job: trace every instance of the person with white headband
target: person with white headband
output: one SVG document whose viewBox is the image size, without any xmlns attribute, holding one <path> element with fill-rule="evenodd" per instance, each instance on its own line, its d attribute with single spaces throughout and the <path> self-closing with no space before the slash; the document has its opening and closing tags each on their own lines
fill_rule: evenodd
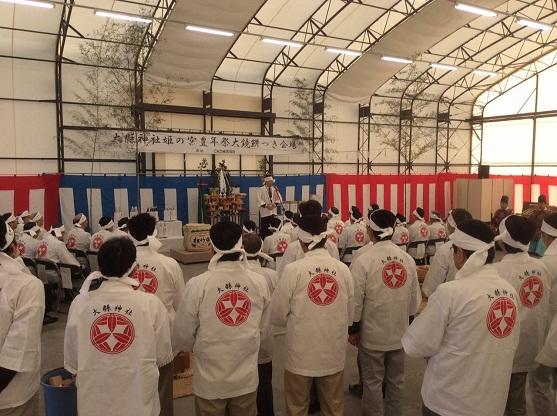
<svg viewBox="0 0 557 416">
<path fill-rule="evenodd" d="M 396 219 L 395 223 L 394 232 L 391 241 L 400 248 L 406 251 L 406 246 L 409 242 L 410 238 L 409 237 L 409 232 L 407 228 L 407 224 L 406 217 L 400 213 L 396 215 Z"/>
<path fill-rule="evenodd" d="M 15 231 L 16 235 L 17 236 L 21 235 L 22 231 L 23 232 L 23 225 L 31 221 L 31 215 L 28 210 L 25 210 L 17 216 L 18 225 Z"/>
<path fill-rule="evenodd" d="M 129 231 L 128 226 L 129 218 L 127 217 L 122 217 L 124 218 L 119 219 L 117 225 L 117 227 L 114 232 L 116 236 L 125 237 L 129 237 Z"/>
<path fill-rule="evenodd" d="M 273 365 L 272 361 L 274 340 L 272 326 L 270 320 L 264 323 L 268 325 L 263 330 L 265 334 L 262 339 L 258 357 L 258 369 L 259 383 L 257 391 L 257 416 L 274 416 L 273 403 L 272 374 Z M 249 269 L 254 271 L 260 275 L 267 283 L 271 297 L 272 296 L 278 281 L 276 272 L 268 267 L 262 267 L 261 261 L 272 262 L 272 258 L 262 252 L 262 247 L 263 243 L 258 235 L 254 234 L 247 234 L 242 236 L 243 246 L 247 255 L 249 265 Z"/>
<path fill-rule="evenodd" d="M 86 279 L 78 296 L 73 300 L 68 315 L 64 341 L 64 368 L 77 377 L 77 409 L 80 416 L 97 415 L 127 416 L 132 415 L 158 416 L 161 410 L 157 390 L 160 368 L 173 361 L 169 323 L 166 308 L 156 296 L 134 290 L 138 282 L 130 277 L 136 266 L 136 249 L 128 238 L 118 237 L 105 242 L 98 253 L 99 272 L 95 272 Z"/>
<path fill-rule="evenodd" d="M 270 175 L 264 176 L 264 184 L 258 189 L 257 198 L 259 208 L 260 222 L 260 237 L 263 239 L 269 235 L 270 235 L 269 227 L 271 219 L 277 214 L 277 206 L 282 206 L 282 197 L 279 190 L 275 185 L 274 178 Z"/>
<path fill-rule="evenodd" d="M 275 261 L 271 261 L 270 264 L 273 268 L 276 268 L 276 263 L 280 262 L 282 256 L 287 249 L 291 241 L 290 235 L 282 231 L 281 227 L 282 223 L 279 217 L 274 217 L 271 221 L 269 228 L 269 230 L 273 233 L 264 239 L 262 248 L 262 252 L 277 259 Z"/>
<path fill-rule="evenodd" d="M 350 224 L 345 227 L 338 240 L 338 247 L 341 251 L 341 260 L 348 265 L 352 262 L 352 252 L 366 244 L 369 240 L 366 229 L 366 224 L 358 207 L 352 206 L 350 210 Z"/>
<path fill-rule="evenodd" d="M 90 246 L 89 250 L 93 251 L 98 252 L 103 243 L 112 238 L 116 237 L 117 235 L 114 231 L 115 225 L 114 221 L 109 217 L 103 217 L 99 221 L 100 230 L 94 234 L 91 239 Z"/>
<path fill-rule="evenodd" d="M 519 342 L 520 326 L 518 311 L 519 297 L 512 285 L 500 277 L 495 269 L 490 266 L 495 256 L 494 235 L 489 225 L 477 220 L 470 220 L 460 224 L 452 236 L 454 261 L 458 271 L 454 281 L 440 285 L 430 298 L 424 310 L 412 323 L 402 338 L 402 342 L 405 352 L 412 357 L 422 357 L 428 359 L 422 386 L 423 415 L 429 416 L 444 415 L 474 416 L 485 415 L 504 415 L 515 352 Z"/>
<path fill-rule="evenodd" d="M 412 216 L 414 220 L 408 228 L 410 240 L 410 243 L 417 242 L 427 242 L 430 237 L 430 233 L 429 228 L 425 220 L 425 211 L 420 207 L 418 207 L 413 211 Z M 422 257 L 426 254 L 422 252 L 420 253 L 417 248 L 409 248 L 408 252 L 414 259 Z"/>
<path fill-rule="evenodd" d="M 424 301 L 427 301 L 427 298 L 432 295 L 439 285 L 445 282 L 454 280 L 457 270 L 454 261 L 452 250 L 453 242 L 450 240 L 436 250 L 436 254 L 431 260 L 429 269 L 422 285 L 422 296 Z M 456 208 L 451 211 L 447 219 L 447 227 L 449 235 L 455 232 L 459 223 L 472 219 L 472 215 L 464 209 Z"/>
<path fill-rule="evenodd" d="M 16 261 L 17 253 L 14 230 L 4 222 L 0 220 L 0 343 L 1 350 L 0 357 L 0 415 L 29 416 L 39 415 L 37 394 L 39 387 L 41 364 L 41 331 L 45 306 L 44 290 L 41 281 L 29 273 Z"/>
<path fill-rule="evenodd" d="M 509 206 L 509 198 L 507 195 L 503 195 L 500 200 L 500 208 L 495 211 L 492 216 L 491 221 L 491 225 L 495 232 L 498 232 L 501 221 L 513 213 L 512 209 Z"/>
<path fill-rule="evenodd" d="M 358 347 L 361 377 L 363 383 L 362 416 L 401 415 L 403 402 L 402 397 L 404 381 L 404 353 L 402 349 L 401 338 L 421 302 L 415 261 L 391 242 L 396 218 L 394 214 L 386 210 L 373 211 L 368 220 L 370 239 L 375 243 L 367 252 L 357 258 L 352 264 L 350 269 L 355 283 L 355 307 L 353 323 L 349 329 L 350 343 Z M 383 400 L 382 386 L 385 382 L 385 400 Z"/>
<path fill-rule="evenodd" d="M 242 226 L 242 230 L 243 234 L 247 234 L 256 233 L 257 231 L 257 226 L 255 222 L 251 220 L 245 220 Z"/>
<path fill-rule="evenodd" d="M 333 230 L 336 232 L 331 234 L 329 238 L 335 243 L 337 243 L 341 236 L 345 226 L 345 224 L 340 218 L 340 214 L 338 208 L 334 207 L 330 207 L 327 213 L 328 218 L 327 229 L 329 230 Z"/>
<path fill-rule="evenodd" d="M 43 215 L 39 212 L 35 212 L 30 215 L 30 222 L 33 222 L 40 228 L 38 238 L 40 241 L 47 233 L 47 232 L 44 228 L 44 219 Z"/>
<path fill-rule="evenodd" d="M 270 293 L 266 280 L 250 268 L 246 253 L 242 246 L 242 228 L 237 224 L 230 222 L 219 222 L 210 228 L 210 238 L 215 254 L 209 263 L 208 271 L 189 280 L 175 320 L 173 338 L 174 349 L 188 352 L 192 350 L 195 356 L 194 365 L 193 391 L 196 405 L 196 416 L 224 415 L 235 416 L 256 416 L 256 392 L 258 384 L 258 354 L 261 342 L 265 343 L 264 337 L 270 316 Z"/>
<path fill-rule="evenodd" d="M 492 264 L 500 277 L 510 283 L 519 295 L 518 304 L 518 309 L 520 321 L 520 339 L 514 360 L 509 392 L 506 408 L 506 414 L 510 416 L 521 415 L 526 416 L 526 399 L 525 392 L 527 375 L 537 367 L 535 359 L 543 345 L 548 325 L 549 302 L 551 283 L 549 272 L 543 263 L 538 259 L 530 257 L 528 253 L 528 246 L 536 231 L 535 226 L 525 217 L 511 215 L 504 218 L 499 224 L 499 237 L 507 253 L 500 262 Z"/>
<path fill-rule="evenodd" d="M 40 244 L 38 240 L 39 234 L 39 228 L 34 222 L 30 222 L 24 225 L 23 233 L 20 237 L 17 242 L 18 251 L 20 256 L 33 259 L 37 257 L 38 248 Z"/>
<path fill-rule="evenodd" d="M 185 284 L 182 271 L 177 261 L 172 258 L 159 253 L 160 243 L 154 236 L 156 228 L 156 219 L 148 213 L 142 213 L 130 219 L 128 223 L 129 233 L 123 238 L 130 238 L 136 247 L 138 265 L 131 277 L 139 282 L 138 290 L 155 295 L 160 299 L 167 309 L 170 325 L 172 331 L 177 310 L 185 292 Z M 161 405 L 161 416 L 173 415 L 173 367 L 170 363 L 160 369 L 160 376 L 159 389 Z M 178 355 L 179 351 L 174 351 L 174 355 Z"/>
<path fill-rule="evenodd" d="M 17 217 L 10 212 L 9 212 L 2 215 L 2 218 L 11 229 L 15 232 L 18 226 L 18 217 Z"/>
<path fill-rule="evenodd" d="M 430 243 L 437 239 L 436 244 L 428 244 L 426 248 L 426 255 L 428 259 L 434 256 L 436 252 L 437 247 L 439 247 L 443 244 L 447 237 L 447 230 L 439 212 L 435 211 L 431 211 L 430 216 L 429 227 Z"/>
<path fill-rule="evenodd" d="M 284 380 L 287 414 L 291 416 L 307 416 L 310 403 L 310 388 L 314 381 L 316 385 L 322 414 L 330 416 L 343 416 L 343 376 L 345 365 L 347 328 L 352 322 L 354 294 L 353 279 L 347 266 L 330 256 L 324 248 L 327 241 L 326 221 L 321 215 L 321 205 L 314 199 L 300 204 L 299 241 L 307 251 L 303 259 L 287 264 L 273 296 L 272 305 L 272 324 L 279 327 L 286 327 L 286 352 Z"/>
<path fill-rule="evenodd" d="M 289 235 L 292 241 L 294 240 L 293 235 L 293 231 L 295 227 L 295 226 L 292 221 L 294 213 L 290 210 L 286 210 L 283 217 L 283 224 L 281 228 L 281 231 Z"/>
<path fill-rule="evenodd" d="M 368 210 L 368 221 L 365 222 L 366 228 L 366 234 L 368 242 L 364 245 L 356 250 L 352 254 L 352 263 L 360 256 L 367 252 L 373 247 L 374 243 L 372 236 L 373 232 L 370 227 L 369 223 L 369 219 L 372 213 L 379 210 L 379 208 L 376 210 Z"/>
<path fill-rule="evenodd" d="M 537 360 L 540 364 L 533 372 L 529 378 L 530 389 L 533 397 L 533 403 L 536 416 L 552 415 L 554 401 L 556 395 L 555 386 L 557 379 L 557 372 L 554 368 L 555 367 L 546 357 L 550 349 L 555 346 L 555 336 L 557 328 L 557 324 L 555 320 L 557 309 L 557 213 L 553 213 L 545 216 L 541 225 L 541 235 L 546 249 L 544 255 L 541 260 L 550 272 L 551 282 L 551 290 L 548 323 L 551 323 L 551 328 L 544 347 L 543 352 Z"/>
<path fill-rule="evenodd" d="M 37 252 L 37 258 L 49 260 L 55 263 L 62 263 L 80 266 L 80 264 L 76 258 L 68 250 L 63 241 L 64 237 L 64 225 L 54 225 L 46 235 L 43 238 L 38 247 Z M 56 276 L 56 283 L 58 280 Z"/>
<path fill-rule="evenodd" d="M 85 251 L 89 250 L 91 243 L 91 234 L 87 230 L 88 226 L 88 222 L 87 218 L 84 214 L 80 213 L 73 218 L 73 228 L 69 232 L 67 236 L 66 244 L 68 248 L 72 249 L 76 249 L 80 250 Z"/>
</svg>

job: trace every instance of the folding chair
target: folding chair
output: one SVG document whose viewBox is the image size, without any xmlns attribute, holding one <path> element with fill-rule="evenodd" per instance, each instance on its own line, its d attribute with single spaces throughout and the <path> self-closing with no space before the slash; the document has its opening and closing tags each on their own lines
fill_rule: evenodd
<svg viewBox="0 0 557 416">
<path fill-rule="evenodd" d="M 90 268 L 90 272 L 98 271 L 99 270 L 98 263 L 98 252 L 92 251 L 86 251 L 86 254 L 89 262 Z"/>
<path fill-rule="evenodd" d="M 34 276 L 39 277 L 38 274 L 37 264 L 36 264 L 35 260 L 27 257 L 22 257 L 22 259 L 25 265 Z"/>
<path fill-rule="evenodd" d="M 425 263 L 426 253 L 426 241 L 415 241 L 417 242 L 412 242 L 408 244 L 408 253 L 412 253 L 411 250 L 415 248 L 415 254 L 412 254 L 412 255 L 415 260 L 417 264 L 423 264 Z"/>
<path fill-rule="evenodd" d="M 86 252 L 82 250 L 71 248 L 67 249 L 70 251 L 79 262 L 82 266 L 85 275 L 88 275 L 91 271 L 91 266 Z"/>
<path fill-rule="evenodd" d="M 55 274 L 57 278 L 57 283 L 56 298 L 55 302 L 54 311 L 60 312 L 60 305 L 63 292 L 62 281 L 62 277 L 59 268 L 57 264 L 49 260 L 41 259 L 37 258 L 35 261 L 37 265 L 38 276 L 43 282 L 47 286 L 53 286 L 49 281 L 49 275 Z"/>
<path fill-rule="evenodd" d="M 73 264 L 57 263 L 61 275 L 63 288 L 70 290 L 72 299 L 76 296 L 83 283 L 86 278 L 81 267 Z M 70 282 L 67 281 L 69 276 Z"/>
</svg>

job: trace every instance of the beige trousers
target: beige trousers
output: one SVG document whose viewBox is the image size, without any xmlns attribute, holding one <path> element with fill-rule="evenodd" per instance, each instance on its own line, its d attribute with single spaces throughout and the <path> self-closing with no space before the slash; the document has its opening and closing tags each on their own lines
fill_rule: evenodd
<svg viewBox="0 0 557 416">
<path fill-rule="evenodd" d="M 310 377 L 294 374 L 285 369 L 284 378 L 286 405 L 287 416 L 307 416 L 309 408 L 309 401 L 310 391 L 313 380 L 315 380 L 321 408 L 321 416 L 343 416 L 343 371 L 332 375 L 317 377 Z"/>
<path fill-rule="evenodd" d="M 196 416 L 256 416 L 256 390 L 252 393 L 227 399 L 219 399 L 209 400 L 196 396 L 195 398 Z"/>
</svg>

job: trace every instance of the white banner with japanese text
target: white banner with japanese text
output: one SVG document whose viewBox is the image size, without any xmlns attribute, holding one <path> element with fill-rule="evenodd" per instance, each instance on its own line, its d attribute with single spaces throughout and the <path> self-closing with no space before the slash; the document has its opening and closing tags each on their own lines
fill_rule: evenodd
<svg viewBox="0 0 557 416">
<path fill-rule="evenodd" d="M 114 147 L 113 150 L 120 150 L 124 152 L 135 151 L 137 145 L 138 152 L 157 153 L 183 153 L 216 154 L 261 155 L 273 155 L 299 153 L 303 153 L 304 149 L 300 138 L 288 137 L 224 134 L 153 131 L 114 130 L 98 130 L 98 134 L 104 138 L 104 142 Z"/>
</svg>

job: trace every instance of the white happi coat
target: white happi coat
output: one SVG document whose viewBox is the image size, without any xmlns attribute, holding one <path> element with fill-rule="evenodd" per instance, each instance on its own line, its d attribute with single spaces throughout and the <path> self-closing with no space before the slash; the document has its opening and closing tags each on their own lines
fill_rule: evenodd
<svg viewBox="0 0 557 416">
<path fill-rule="evenodd" d="M 401 225 L 397 225 L 394 230 L 394 232 L 391 241 L 396 245 L 408 244 L 410 240 L 409 233 L 408 229 L 405 226 Z"/>
<path fill-rule="evenodd" d="M 290 235 L 281 231 L 278 231 L 268 236 L 264 239 L 262 247 L 262 251 L 267 254 L 272 255 L 285 252 L 291 240 Z"/>
<path fill-rule="evenodd" d="M 293 238 L 293 232 L 295 228 L 293 224 L 289 221 L 285 222 L 284 222 L 282 226 L 280 231 L 289 235 L 292 241 L 293 240 L 296 238 Z"/>
<path fill-rule="evenodd" d="M 365 245 L 369 240 L 367 232 L 365 223 L 357 222 L 349 225 L 345 227 L 338 241 L 338 247 L 342 250 L 348 248 L 361 247 Z M 352 254 L 345 254 L 342 259 L 342 261 L 347 262 L 352 262 Z"/>
<path fill-rule="evenodd" d="M 71 304 L 66 327 L 64 345 L 64 367 L 73 374 L 77 374 L 77 396 L 79 416 L 95 416 L 100 415 L 123 416 L 137 415 L 159 416 L 160 406 L 158 391 L 159 368 L 170 363 L 173 358 L 168 317 L 165 307 L 157 297 L 133 290 L 129 278 L 104 281 L 98 289 L 87 293 L 78 295 Z"/>
<path fill-rule="evenodd" d="M 182 271 L 176 260 L 159 253 L 149 245 L 136 247 L 138 268 L 136 269 L 131 277 L 135 279 L 139 282 L 138 290 L 156 295 L 166 307 L 168 313 L 171 332 L 172 330 L 176 312 L 183 297 L 185 289 L 185 284 Z"/>
<path fill-rule="evenodd" d="M 435 240 L 440 239 L 445 240 L 448 234 L 445 225 L 438 221 L 436 221 L 429 225 L 429 230 L 430 240 Z M 432 245 L 426 247 L 426 253 L 429 257 L 435 255 L 437 246 Z M 443 243 L 438 244 L 439 247 Z"/>
<path fill-rule="evenodd" d="M 557 239 L 555 239 L 546 250 L 541 260 L 549 271 L 551 280 L 550 310 L 550 313 L 548 325 L 550 324 L 552 319 L 557 313 Z"/>
<path fill-rule="evenodd" d="M 37 258 L 48 260 L 57 263 L 74 264 L 72 265 L 80 266 L 80 264 L 77 260 L 68 250 L 64 242 L 59 240 L 50 234 L 47 234 L 39 244 L 37 251 Z"/>
<path fill-rule="evenodd" d="M 547 331 L 549 309 L 550 283 L 550 276 L 545 266 L 540 260 L 533 258 L 526 252 L 505 255 L 501 261 L 492 265 L 502 278 L 512 285 L 519 296 L 518 301 L 518 307 L 520 322 L 520 340 L 514 359 L 513 372 L 528 372 L 533 370 L 537 367 L 535 359 L 544 344 Z"/>
<path fill-rule="evenodd" d="M 67 236 L 66 243 L 68 248 L 76 249 L 86 251 L 90 249 L 91 241 L 91 234 L 79 227 L 74 226 L 69 232 Z"/>
<path fill-rule="evenodd" d="M 173 334 L 173 345 L 176 351 L 193 351 L 195 356 L 194 365 L 193 390 L 195 395 L 208 400 L 232 398 L 256 391 L 258 384 L 257 363 L 261 337 L 266 335 L 264 329 L 268 327 L 269 315 L 270 295 L 267 283 L 261 276 L 252 270 L 244 269 L 239 261 L 224 261 L 216 263 L 214 269 L 192 278 L 186 285 L 186 291 L 177 313 Z"/>
<path fill-rule="evenodd" d="M 283 271 L 287 264 L 291 263 L 304 257 L 304 252 L 300 244 L 299 240 L 294 240 L 296 241 L 291 242 L 288 247 L 280 261 L 277 264 L 276 270 L 279 278 L 282 276 Z M 331 256 L 339 261 L 339 253 L 336 244 L 328 239 L 326 242 L 324 247 Z"/>
<path fill-rule="evenodd" d="M 429 226 L 422 220 L 417 219 L 408 227 L 410 242 L 419 242 L 423 241 L 426 242 L 430 239 L 430 235 Z M 417 253 L 416 249 L 412 248 L 407 251 L 412 257 L 416 257 Z"/>
<path fill-rule="evenodd" d="M 354 322 L 360 322 L 360 344 L 368 350 L 381 351 L 390 351 L 402 348 L 401 339 L 409 324 L 409 317 L 415 315 L 421 300 L 416 268 L 414 260 L 390 241 L 379 241 L 363 255 L 358 257 L 352 264 L 350 269 L 355 283 L 355 301 Z"/>
<path fill-rule="evenodd" d="M 34 259 L 37 257 L 37 253 L 40 241 L 32 237 L 28 233 L 23 233 L 20 237 L 17 242 L 17 246 L 20 256 Z"/>
<path fill-rule="evenodd" d="M 536 358 L 537 362 L 547 367 L 553 368 L 557 368 L 557 316 L 554 317 L 550 326 L 548 335 L 542 349 Z"/>
<path fill-rule="evenodd" d="M 310 377 L 318 377 L 335 374 L 343 370 L 345 365 L 348 326 L 352 323 L 354 291 L 352 276 L 346 265 L 331 257 L 324 248 L 310 250 L 304 258 L 287 265 L 275 291 L 272 303 L 272 324 L 281 327 L 286 327 L 286 352 L 285 369 L 293 373 Z"/>
<path fill-rule="evenodd" d="M 262 335 L 260 348 L 258 358 L 258 364 L 264 364 L 272 362 L 273 340 L 273 335 L 272 326 L 269 319 L 265 323 L 267 327 L 263 328 L 264 335 Z M 276 272 L 270 268 L 262 267 L 260 261 L 257 259 L 249 259 L 249 268 L 263 277 L 264 277 L 269 289 L 269 292 L 272 298 L 272 296 L 278 281 Z"/>
<path fill-rule="evenodd" d="M 92 235 L 89 250 L 92 251 L 98 252 L 103 243 L 107 241 L 108 239 L 113 238 L 118 236 L 113 232 L 106 230 L 102 229 Z"/>
<path fill-rule="evenodd" d="M 42 282 L 34 276 L 23 270 L 21 264 L 4 253 L 0 253 L 0 366 L 16 372 L 15 376 L 0 394 L 0 409 L 6 409 L 21 406 L 33 397 L 39 389 L 39 383 L 41 364 L 41 332 L 45 305 L 44 290 Z"/>
<path fill-rule="evenodd" d="M 422 285 L 422 290 L 425 296 L 431 296 L 440 284 L 454 280 L 457 270 L 454 262 L 452 246 L 453 246 L 453 241 L 448 241 L 436 250 L 436 255 L 432 258 L 430 266 Z"/>
<path fill-rule="evenodd" d="M 282 201 L 278 188 L 274 186 L 271 187 L 271 198 L 269 195 L 268 187 L 264 185 L 258 189 L 257 194 L 257 198 L 259 209 L 260 217 L 266 217 L 274 215 L 277 215 L 277 208 L 270 210 L 265 207 L 267 205 L 271 203 L 280 204 Z"/>
<path fill-rule="evenodd" d="M 352 262 L 353 262 L 360 256 L 366 253 L 373 247 L 374 243 L 371 241 L 370 240 L 367 244 L 352 252 Z"/>
<path fill-rule="evenodd" d="M 335 234 L 331 234 L 329 238 L 333 242 L 338 244 L 340 237 L 342 234 L 346 226 L 344 222 L 341 220 L 339 216 L 335 216 L 330 219 L 327 224 L 327 229 L 330 230 L 335 230 Z"/>
<path fill-rule="evenodd" d="M 519 342 L 520 326 L 517 307 L 518 295 L 512 286 L 500 277 L 492 267 L 484 266 L 477 271 L 439 286 L 430 298 L 427 306 L 407 330 L 402 340 L 405 351 L 409 356 L 429 358 L 422 385 L 422 398 L 425 405 L 431 410 L 442 415 L 460 416 L 503 415 L 505 410 L 514 355 Z"/>
</svg>

